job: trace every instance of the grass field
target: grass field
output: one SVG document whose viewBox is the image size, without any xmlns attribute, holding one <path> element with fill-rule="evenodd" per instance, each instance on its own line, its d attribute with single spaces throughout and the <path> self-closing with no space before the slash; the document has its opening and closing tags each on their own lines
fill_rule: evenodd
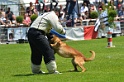
<svg viewBox="0 0 124 82">
<path fill-rule="evenodd" d="M 56 54 L 56 60 L 58 68 L 59 71 L 63 73 L 58 75 L 56 74 L 44 74 L 34 75 L 31 73 L 30 64 L 30 50 L 29 45 L 28 43 L 22 44 L 16 44 L 0 45 L 0 82 L 123 82 L 124 80 L 124 36 L 120 36 L 120 37 L 113 38 L 113 45 L 115 45 L 115 48 L 107 48 L 107 40 L 106 38 L 90 40 L 76 41 L 66 41 L 67 44 L 82 52 L 86 57 L 90 57 L 91 55 L 92 54 L 88 51 L 90 50 L 94 50 L 96 52 L 96 56 L 95 60 L 88 62 L 86 62 L 84 66 L 86 67 L 87 71 L 83 73 L 77 72 L 69 72 L 70 69 L 73 69 L 73 67 L 71 63 L 71 59 L 62 58 Z M 42 62 L 42 70 L 46 72 L 47 72 L 44 62 Z M 79 71 L 81 71 L 80 67 L 79 69 L 78 67 Z"/>
</svg>

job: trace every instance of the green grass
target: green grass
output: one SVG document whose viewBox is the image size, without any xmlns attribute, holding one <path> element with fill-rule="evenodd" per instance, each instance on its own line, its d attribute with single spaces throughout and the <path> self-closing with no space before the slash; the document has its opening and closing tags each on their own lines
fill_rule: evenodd
<svg viewBox="0 0 124 82">
<path fill-rule="evenodd" d="M 89 52 L 89 50 L 93 50 L 96 52 L 96 56 L 95 60 L 88 62 L 84 63 L 86 64 L 84 65 L 87 70 L 87 71 L 83 73 L 77 72 L 69 72 L 70 69 L 73 69 L 73 67 L 71 63 L 71 59 L 63 58 L 57 55 L 55 55 L 58 68 L 59 71 L 63 73 L 59 75 L 53 74 L 44 74 L 34 75 L 31 73 L 30 64 L 30 50 L 29 45 L 28 43 L 22 44 L 16 44 L 0 45 L 0 82 L 123 82 L 124 78 L 124 36 L 119 37 L 113 38 L 113 45 L 115 45 L 115 48 L 107 48 L 107 38 L 90 40 L 76 41 L 67 41 L 66 43 L 71 46 L 80 51 L 87 57 L 90 57 L 91 55 Z M 47 72 L 44 62 L 42 62 L 42 70 L 46 72 Z M 81 71 L 80 67 L 79 69 L 78 67 L 79 71 Z"/>
</svg>

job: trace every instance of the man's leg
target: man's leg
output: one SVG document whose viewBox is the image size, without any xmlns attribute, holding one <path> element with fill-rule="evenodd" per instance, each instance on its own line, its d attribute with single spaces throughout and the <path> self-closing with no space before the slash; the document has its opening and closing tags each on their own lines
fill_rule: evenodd
<svg viewBox="0 0 124 82">
<path fill-rule="evenodd" d="M 38 65 L 40 65 L 42 60 L 42 54 L 44 56 L 44 60 L 47 68 L 50 74 L 51 73 L 55 73 L 57 69 L 57 68 L 54 55 L 54 51 L 51 47 L 49 43 L 47 38 L 41 33 L 37 31 L 37 33 L 35 36 L 34 32 L 29 32 L 31 33 L 30 37 L 28 38 L 30 39 L 29 42 L 31 45 L 31 40 L 30 42 L 31 39 L 33 40 L 32 43 L 33 41 L 32 45 L 34 42 L 33 48 L 32 46 L 32 51 L 35 51 L 33 52 L 32 53 L 32 58 L 31 59 L 33 64 Z M 29 38 L 31 37 L 33 38 Z"/>
<path fill-rule="evenodd" d="M 32 29 L 29 29 L 28 34 L 28 40 L 30 45 L 31 51 L 31 68 L 33 73 L 36 74 L 43 72 L 41 71 L 40 71 L 42 59 L 42 55 L 41 51 L 38 51 L 41 49 L 38 49 L 38 44 L 40 43 L 37 43 L 38 34 L 41 32 L 38 32 L 34 29 L 30 28 Z"/>
</svg>

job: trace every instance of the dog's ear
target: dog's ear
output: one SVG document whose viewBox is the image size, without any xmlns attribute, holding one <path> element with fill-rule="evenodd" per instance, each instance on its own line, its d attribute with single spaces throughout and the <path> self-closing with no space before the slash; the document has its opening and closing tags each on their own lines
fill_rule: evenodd
<svg viewBox="0 0 124 82">
<path fill-rule="evenodd" d="M 59 42 L 61 41 L 57 42 L 56 46 L 59 47 L 61 43 Z"/>
<path fill-rule="evenodd" d="M 56 36 L 54 35 L 52 35 L 50 40 L 48 39 L 50 43 L 50 44 L 54 44 L 56 39 Z"/>
</svg>

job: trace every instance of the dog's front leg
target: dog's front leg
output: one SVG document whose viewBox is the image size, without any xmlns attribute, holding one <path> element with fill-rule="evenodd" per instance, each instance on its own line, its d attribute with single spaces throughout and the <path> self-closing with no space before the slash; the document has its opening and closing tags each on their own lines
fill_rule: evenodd
<svg viewBox="0 0 124 82">
<path fill-rule="evenodd" d="M 49 44 L 53 47 L 55 47 L 57 44 L 57 42 L 53 44 Z"/>
<path fill-rule="evenodd" d="M 53 47 L 55 45 L 53 44 L 49 44 Z"/>
</svg>

